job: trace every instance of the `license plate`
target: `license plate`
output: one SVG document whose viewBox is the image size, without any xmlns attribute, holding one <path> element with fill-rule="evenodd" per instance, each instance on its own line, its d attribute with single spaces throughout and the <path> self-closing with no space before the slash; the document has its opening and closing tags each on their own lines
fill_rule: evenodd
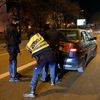
<svg viewBox="0 0 100 100">
<path fill-rule="evenodd" d="M 73 67 L 70 65 L 64 65 L 64 67 Z"/>
</svg>

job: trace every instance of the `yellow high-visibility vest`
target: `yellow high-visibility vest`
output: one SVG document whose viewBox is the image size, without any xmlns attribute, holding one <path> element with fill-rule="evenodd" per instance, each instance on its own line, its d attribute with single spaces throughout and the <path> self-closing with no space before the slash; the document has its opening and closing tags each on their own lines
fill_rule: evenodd
<svg viewBox="0 0 100 100">
<path fill-rule="evenodd" d="M 36 34 L 32 36 L 26 46 L 26 49 L 30 51 L 31 53 L 32 51 L 32 55 L 33 54 L 47 47 L 49 47 L 49 45 L 39 33 L 36 33 Z"/>
</svg>

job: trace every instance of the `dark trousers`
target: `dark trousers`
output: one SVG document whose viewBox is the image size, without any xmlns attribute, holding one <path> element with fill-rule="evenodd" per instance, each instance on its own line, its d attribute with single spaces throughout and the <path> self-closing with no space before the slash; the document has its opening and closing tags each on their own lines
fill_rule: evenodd
<svg viewBox="0 0 100 100">
<path fill-rule="evenodd" d="M 35 90 L 38 82 L 38 78 L 41 72 L 41 71 L 46 64 L 49 63 L 50 69 L 50 75 L 51 81 L 54 81 L 55 77 L 55 69 L 56 63 L 54 62 L 56 62 L 55 58 L 55 54 L 51 49 L 47 51 L 46 51 L 38 56 L 37 64 L 35 68 L 34 69 L 32 78 L 30 87 L 32 87 L 35 92 Z"/>
</svg>

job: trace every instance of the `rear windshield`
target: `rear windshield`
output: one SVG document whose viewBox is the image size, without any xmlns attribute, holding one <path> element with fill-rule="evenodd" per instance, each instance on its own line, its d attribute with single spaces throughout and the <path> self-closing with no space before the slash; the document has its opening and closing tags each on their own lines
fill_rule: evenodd
<svg viewBox="0 0 100 100">
<path fill-rule="evenodd" d="M 67 40 L 78 40 L 79 39 L 78 32 L 77 30 L 61 30 L 61 33 L 65 36 Z"/>
</svg>

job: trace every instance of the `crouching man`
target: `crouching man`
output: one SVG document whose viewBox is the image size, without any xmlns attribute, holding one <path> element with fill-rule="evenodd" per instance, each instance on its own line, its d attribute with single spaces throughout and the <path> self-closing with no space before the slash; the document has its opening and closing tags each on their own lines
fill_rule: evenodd
<svg viewBox="0 0 100 100">
<path fill-rule="evenodd" d="M 55 71 L 56 61 L 55 52 L 53 51 L 52 50 L 49 45 L 39 33 L 34 34 L 33 32 L 33 36 L 32 36 L 27 44 L 26 48 L 28 48 L 26 49 L 32 53 L 32 57 L 34 57 L 37 61 L 37 63 L 35 67 L 34 68 L 32 79 L 30 85 L 30 91 L 29 93 L 25 93 L 24 96 L 25 97 L 29 97 L 33 98 L 37 95 L 35 95 L 37 83 L 38 83 L 38 78 L 44 66 L 48 63 L 50 67 L 50 71 L 51 85 L 54 85 L 55 83 Z"/>
</svg>

